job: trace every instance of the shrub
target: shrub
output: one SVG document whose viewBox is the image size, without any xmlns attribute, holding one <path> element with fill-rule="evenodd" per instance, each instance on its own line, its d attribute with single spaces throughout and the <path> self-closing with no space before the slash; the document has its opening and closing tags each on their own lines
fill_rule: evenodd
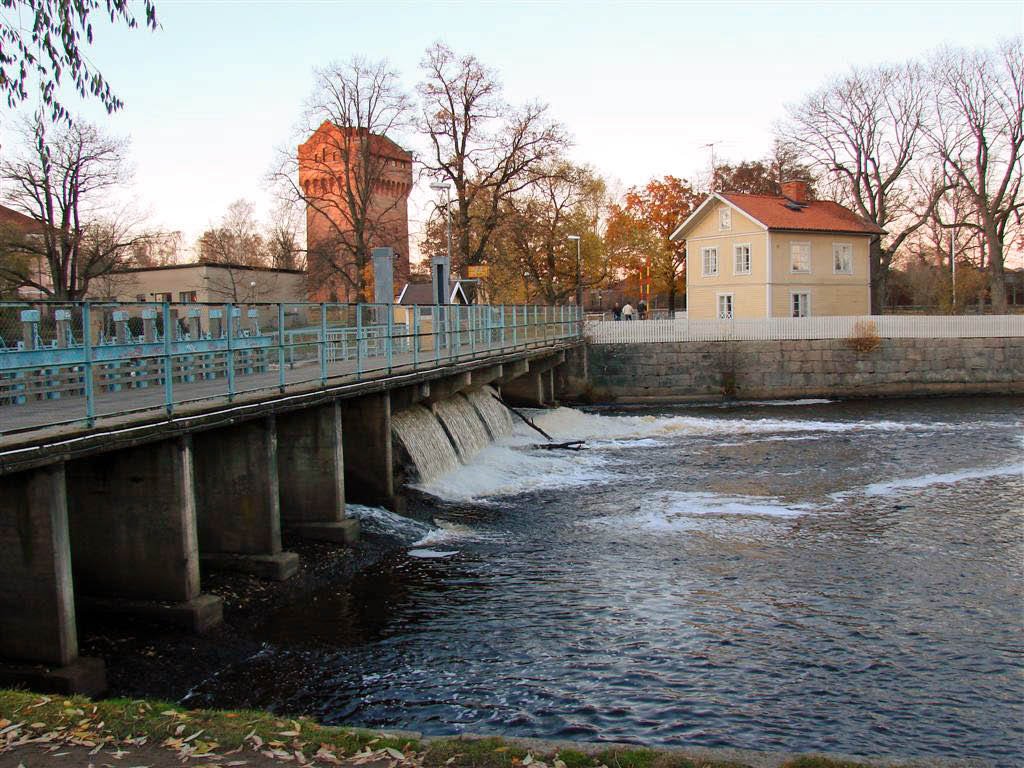
<svg viewBox="0 0 1024 768">
<path fill-rule="evenodd" d="M 873 321 L 863 320 L 858 320 L 854 325 L 851 336 L 847 339 L 847 343 L 850 348 L 861 353 L 870 353 L 880 346 L 881 340 L 878 334 L 877 324 Z"/>
</svg>

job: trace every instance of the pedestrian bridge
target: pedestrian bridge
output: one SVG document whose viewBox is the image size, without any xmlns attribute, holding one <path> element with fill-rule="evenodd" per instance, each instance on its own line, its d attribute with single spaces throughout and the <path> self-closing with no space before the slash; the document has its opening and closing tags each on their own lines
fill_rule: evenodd
<svg viewBox="0 0 1024 768">
<path fill-rule="evenodd" d="M 0 682 L 24 683 L 42 690 L 97 692 L 105 688 L 103 661 L 79 658 L 75 615 L 80 610 L 125 613 L 203 631 L 221 621 L 221 601 L 201 590 L 200 567 L 240 571 L 271 579 L 286 579 L 297 570 L 298 557 L 282 548 L 282 527 L 300 536 L 344 544 L 355 539 L 356 523 L 345 516 L 345 500 L 402 509 L 402 470 L 393 452 L 391 415 L 417 405 L 431 407 L 463 392 L 493 384 L 510 400 L 539 405 L 552 402 L 568 357 L 582 358 L 582 317 L 575 307 L 509 306 L 420 306 L 316 304 L 43 303 L 0 303 L 0 611 Z"/>
</svg>

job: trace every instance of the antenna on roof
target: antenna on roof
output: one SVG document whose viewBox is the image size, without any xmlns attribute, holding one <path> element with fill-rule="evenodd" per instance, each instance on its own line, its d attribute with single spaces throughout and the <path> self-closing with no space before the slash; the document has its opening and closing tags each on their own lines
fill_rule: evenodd
<svg viewBox="0 0 1024 768">
<path fill-rule="evenodd" d="M 709 187 L 713 194 L 716 190 L 716 173 L 715 150 L 715 146 L 718 144 L 723 143 L 722 140 L 718 140 L 701 145 L 701 146 L 710 150 L 710 160 L 711 174 Z"/>
</svg>

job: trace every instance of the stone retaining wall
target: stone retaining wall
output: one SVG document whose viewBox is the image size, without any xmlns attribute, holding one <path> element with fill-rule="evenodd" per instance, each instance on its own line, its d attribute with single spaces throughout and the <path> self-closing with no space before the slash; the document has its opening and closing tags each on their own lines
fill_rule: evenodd
<svg viewBox="0 0 1024 768">
<path fill-rule="evenodd" d="M 768 398 L 1004 393 L 1024 394 L 1024 337 L 1003 338 L 881 339 L 878 347 L 870 351 L 856 351 L 847 339 L 721 342 L 683 342 L 588 345 L 587 355 L 589 391 L 576 394 L 596 400 L 630 401 L 703 399 L 719 397 Z"/>
</svg>

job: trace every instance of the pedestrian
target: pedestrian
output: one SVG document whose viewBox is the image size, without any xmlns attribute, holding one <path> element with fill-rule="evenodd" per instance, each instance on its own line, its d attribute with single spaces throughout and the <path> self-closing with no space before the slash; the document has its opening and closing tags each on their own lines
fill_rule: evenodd
<svg viewBox="0 0 1024 768">
<path fill-rule="evenodd" d="M 638 303 L 637 309 L 640 320 L 645 320 L 647 316 L 647 304 L 642 298 Z"/>
<path fill-rule="evenodd" d="M 622 316 L 625 321 L 631 321 L 633 318 L 634 310 L 631 304 L 627 302 L 622 309 Z"/>
<path fill-rule="evenodd" d="M 622 310 L 619 304 L 616 302 L 613 306 L 612 310 L 613 314 L 613 320 L 618 321 L 622 320 Z"/>
</svg>

